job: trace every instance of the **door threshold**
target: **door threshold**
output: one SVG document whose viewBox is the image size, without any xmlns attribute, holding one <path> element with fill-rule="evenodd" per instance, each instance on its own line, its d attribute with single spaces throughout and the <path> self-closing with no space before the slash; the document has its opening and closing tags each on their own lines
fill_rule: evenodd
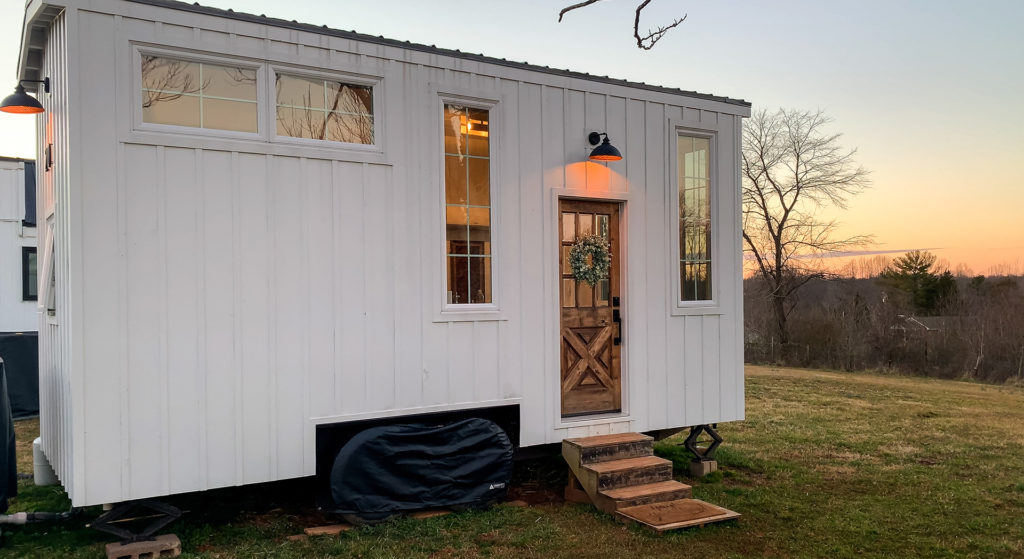
<svg viewBox="0 0 1024 559">
<path fill-rule="evenodd" d="M 620 412 L 612 412 L 610 413 L 592 414 L 573 416 L 561 417 L 559 423 L 555 428 L 561 428 L 574 427 L 583 425 L 609 423 L 625 421 L 631 421 L 631 417 L 628 413 Z"/>
</svg>

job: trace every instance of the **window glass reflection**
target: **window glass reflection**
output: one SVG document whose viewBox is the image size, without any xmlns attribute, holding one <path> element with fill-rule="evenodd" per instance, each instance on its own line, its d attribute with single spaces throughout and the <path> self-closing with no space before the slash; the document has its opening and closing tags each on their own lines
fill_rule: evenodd
<svg viewBox="0 0 1024 559">
<path fill-rule="evenodd" d="M 447 284 L 447 303 L 453 304 L 493 303 L 492 284 L 490 181 L 489 126 L 487 110 L 469 108 L 446 103 L 442 112 L 444 141 Z"/>
<path fill-rule="evenodd" d="M 710 300 L 712 296 L 711 281 L 711 235 L 712 227 L 710 197 L 710 139 L 679 135 L 677 144 L 678 168 L 679 225 L 680 295 L 682 301 Z"/>
<path fill-rule="evenodd" d="M 257 83 L 256 70 L 144 54 L 141 58 L 142 110 L 144 122 L 151 123 L 256 133 L 258 126 Z"/>
<path fill-rule="evenodd" d="M 345 143 L 374 144 L 374 120 L 372 87 L 348 84 L 334 81 L 281 74 L 275 76 L 276 101 L 276 127 L 277 135 Z"/>
</svg>

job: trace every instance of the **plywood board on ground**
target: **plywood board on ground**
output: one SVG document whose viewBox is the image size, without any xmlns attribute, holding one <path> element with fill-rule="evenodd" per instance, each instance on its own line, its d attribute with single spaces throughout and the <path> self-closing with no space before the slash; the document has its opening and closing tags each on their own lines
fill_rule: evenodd
<svg viewBox="0 0 1024 559">
<path fill-rule="evenodd" d="M 638 522 L 659 532 L 674 529 L 696 526 L 738 518 L 740 514 L 697 499 L 682 499 L 673 501 L 655 503 L 620 509 L 617 513 L 628 520 Z"/>
<path fill-rule="evenodd" d="M 352 530 L 353 526 L 349 524 L 336 524 L 333 525 L 310 527 L 304 529 L 305 535 L 313 536 L 328 535 L 337 535 L 344 531 Z"/>
</svg>

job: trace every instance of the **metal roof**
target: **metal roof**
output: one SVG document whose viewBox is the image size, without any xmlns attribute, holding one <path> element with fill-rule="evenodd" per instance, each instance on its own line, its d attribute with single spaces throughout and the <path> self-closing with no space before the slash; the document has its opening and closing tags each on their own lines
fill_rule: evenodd
<svg viewBox="0 0 1024 559">
<path fill-rule="evenodd" d="M 191 4 L 175 0 L 127 0 L 131 2 L 208 15 L 338 37 L 370 43 L 470 60 L 555 75 L 678 95 L 719 102 L 750 108 L 751 103 L 744 100 L 689 91 L 637 82 L 542 66 L 496 58 L 428 45 L 414 43 L 331 28 L 325 25 L 320 26 L 258 15 L 204 6 L 197 3 Z"/>
</svg>

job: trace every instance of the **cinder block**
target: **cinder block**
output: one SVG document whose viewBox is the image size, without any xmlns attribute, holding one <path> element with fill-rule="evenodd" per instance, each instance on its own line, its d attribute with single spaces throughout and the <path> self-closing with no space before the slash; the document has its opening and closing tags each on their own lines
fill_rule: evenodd
<svg viewBox="0 0 1024 559">
<path fill-rule="evenodd" d="M 705 476 L 717 470 L 717 461 L 713 460 L 695 460 L 690 462 L 690 471 L 691 477 L 697 477 L 697 478 Z"/>
<path fill-rule="evenodd" d="M 107 544 L 106 553 L 108 559 L 154 559 L 179 556 L 181 552 L 181 544 L 179 538 L 171 533 L 166 535 L 156 536 L 154 540 L 135 542 L 124 544 L 119 542 Z"/>
</svg>

